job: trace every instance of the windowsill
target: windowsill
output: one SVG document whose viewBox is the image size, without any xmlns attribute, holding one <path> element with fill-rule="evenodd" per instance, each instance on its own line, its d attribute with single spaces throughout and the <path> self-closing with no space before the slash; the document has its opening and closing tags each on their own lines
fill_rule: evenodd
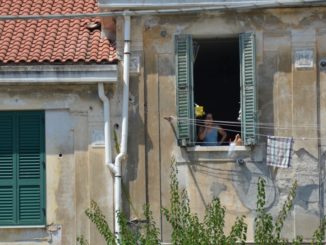
<svg viewBox="0 0 326 245">
<path fill-rule="evenodd" d="M 196 145 L 198 146 L 191 147 L 187 147 L 187 151 L 190 152 L 228 152 L 230 148 L 231 147 L 226 145 L 224 146 L 202 146 Z M 235 152 L 246 152 L 250 151 L 250 147 L 242 146 L 235 146 L 234 149 Z"/>
<path fill-rule="evenodd" d="M 205 163 L 203 162 L 212 163 L 219 163 L 236 162 L 240 159 L 243 159 L 251 156 L 252 152 L 252 148 L 245 146 L 233 146 L 232 151 L 230 151 L 230 146 L 227 145 L 223 146 L 201 146 L 197 145 L 193 147 L 189 147 L 185 148 L 185 151 L 180 150 L 180 156 L 179 154 L 176 161 L 180 164 L 186 164 L 200 162 Z"/>
<path fill-rule="evenodd" d="M 0 229 L 25 229 L 32 228 L 30 229 L 37 228 L 44 228 L 47 226 L 43 225 L 24 225 L 20 226 L 16 225 L 12 225 L 14 226 L 0 226 Z"/>
</svg>

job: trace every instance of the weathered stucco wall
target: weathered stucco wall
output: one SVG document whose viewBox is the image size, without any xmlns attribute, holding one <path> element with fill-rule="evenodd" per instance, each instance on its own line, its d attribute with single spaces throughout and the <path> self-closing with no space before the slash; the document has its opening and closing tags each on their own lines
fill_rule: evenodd
<svg viewBox="0 0 326 245">
<path fill-rule="evenodd" d="M 322 128 L 326 121 L 326 71 L 318 68 L 319 59 L 326 57 L 326 30 L 323 26 L 326 20 L 326 8 L 298 8 L 294 9 L 282 9 L 199 14 L 195 15 L 154 16 L 132 17 L 132 70 L 130 83 L 129 116 L 128 161 L 123 166 L 123 205 L 131 220 L 142 220 L 142 205 L 150 203 L 156 222 L 161 230 L 162 240 L 167 243 L 170 239 L 170 228 L 161 212 L 161 208 L 169 206 L 169 178 L 171 158 L 175 158 L 179 171 L 180 185 L 188 190 L 193 211 L 203 216 L 206 205 L 215 197 L 219 197 L 227 212 L 226 227 L 227 232 L 237 216 L 246 215 L 248 226 L 248 240 L 253 241 L 254 228 L 256 184 L 259 177 L 266 178 L 267 209 L 275 216 L 280 209 L 294 179 L 298 179 L 297 199 L 285 226 L 284 235 L 290 238 L 301 234 L 306 239 L 310 239 L 321 217 L 325 213 L 323 181 L 325 177 L 325 148 L 326 130 Z M 254 148 L 239 152 L 245 163 L 241 165 L 227 155 L 227 147 L 217 151 L 181 149 L 176 144 L 175 122 L 170 123 L 163 117 L 176 115 L 175 84 L 174 34 L 191 34 L 196 38 L 225 37 L 234 36 L 247 31 L 256 32 L 257 53 L 258 121 L 272 124 L 275 128 L 267 129 L 261 128 L 258 133 L 295 137 L 295 142 L 291 168 L 275 170 L 267 167 L 265 161 L 266 137 L 260 137 L 260 144 Z M 112 176 L 104 164 L 102 102 L 98 99 L 96 85 L 32 86 L 2 86 L 0 93 L 0 110 L 46 110 L 46 172 L 47 224 L 48 228 L 9 228 L 0 230 L 0 244 L 75 244 L 76 236 L 83 234 L 93 244 L 105 244 L 84 213 L 92 198 L 99 204 L 111 224 L 113 220 L 113 191 Z M 119 138 L 122 87 L 120 81 L 117 86 L 106 87 L 111 103 L 112 126 Z M 294 66 L 294 52 L 298 49 L 313 49 L 314 59 L 314 68 L 297 70 Z M 123 18 L 117 18 L 117 44 L 121 55 L 123 46 Z"/>
<path fill-rule="evenodd" d="M 92 244 L 104 244 L 104 240 L 99 235 L 94 225 L 90 223 L 84 212 L 86 208 L 90 206 L 90 200 L 96 200 L 112 226 L 113 214 L 113 194 L 112 175 L 104 164 L 103 131 L 103 107 L 97 93 L 97 85 L 74 86 L 70 85 L 58 86 L 3 86 L 0 93 L 0 110 L 45 110 L 46 148 L 46 228 L 8 228 L 0 229 L 0 244 L 76 244 L 76 237 L 82 235 Z M 106 91 L 112 100 L 113 112 L 112 122 L 118 122 L 116 115 L 117 99 L 112 99 L 113 87 L 107 86 Z"/>
<path fill-rule="evenodd" d="M 163 241 L 169 241 L 169 226 L 162 216 L 161 208 L 169 205 L 169 177 L 171 158 L 175 158 L 178 164 L 180 183 L 188 191 L 193 211 L 202 215 L 205 207 L 214 197 L 219 197 L 227 211 L 226 231 L 238 215 L 246 215 L 248 226 L 248 240 L 253 241 L 254 228 L 256 185 L 259 175 L 267 180 L 267 208 L 274 216 L 278 213 L 286 197 L 294 179 L 298 180 L 297 196 L 294 207 L 287 220 L 283 234 L 290 239 L 300 234 L 306 239 L 310 239 L 324 212 L 324 191 L 321 185 L 324 179 L 324 140 L 326 136 L 323 128 L 326 110 L 325 100 L 326 88 L 324 84 L 326 80 L 325 70 L 318 69 L 318 63 L 321 58 L 326 56 L 326 40 L 324 24 L 326 20 L 326 8 L 295 8 L 213 13 L 191 15 L 132 17 L 132 55 L 140 57 L 141 70 L 132 77 L 130 93 L 134 100 L 135 105 L 130 117 L 140 120 L 130 120 L 129 162 L 125 169 L 124 182 L 128 183 L 132 204 L 128 207 L 131 217 L 140 217 L 142 204 L 147 201 L 151 206 L 156 222 L 161 227 Z M 207 38 L 237 36 L 240 32 L 255 32 L 257 45 L 256 56 L 257 64 L 258 122 L 271 123 L 275 126 L 269 129 L 260 128 L 258 133 L 283 136 L 293 136 L 295 140 L 292 166 L 288 169 L 271 169 L 266 166 L 265 159 L 266 137 L 260 136 L 260 145 L 248 151 L 244 157 L 245 165 L 240 165 L 226 156 L 225 151 L 221 150 L 217 152 L 193 151 L 181 149 L 176 145 L 175 124 L 171 124 L 162 117 L 176 115 L 174 47 L 174 34 L 190 34 L 197 38 Z M 297 69 L 294 65 L 294 52 L 300 49 L 313 49 L 313 68 Z M 123 19 L 118 17 L 117 36 L 118 47 L 122 54 L 123 40 Z M 130 172 L 138 173 L 130 179 Z"/>
</svg>

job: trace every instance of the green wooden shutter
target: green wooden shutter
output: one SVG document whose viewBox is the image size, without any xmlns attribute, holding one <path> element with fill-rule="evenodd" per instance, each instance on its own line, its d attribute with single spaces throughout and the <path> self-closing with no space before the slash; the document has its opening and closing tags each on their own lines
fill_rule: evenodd
<svg viewBox="0 0 326 245">
<path fill-rule="evenodd" d="M 0 174 L 0 225 L 41 225 L 45 223 L 45 173 L 44 169 L 45 165 L 44 158 L 45 145 L 44 140 L 44 112 L 33 111 L 27 112 L 0 112 L 0 135 L 2 136 L 0 142 L 1 147 L 0 152 L 0 168 L 10 169 L 9 165 L 13 169 L 2 173 L 7 173 L 6 176 Z M 6 215 L 1 215 L 9 206 L 11 204 L 12 210 Z M 9 215 L 11 218 L 9 223 Z M 6 220 L 1 218 L 2 217 L 6 218 Z"/>
<path fill-rule="evenodd" d="M 15 120 L 13 113 L 1 113 L 0 116 L 0 225 L 14 225 L 16 222 L 16 172 L 15 157 L 16 159 L 15 150 L 15 132 L 14 128 Z"/>
<path fill-rule="evenodd" d="M 17 178 L 17 193 L 19 206 L 18 207 L 18 220 L 20 224 L 28 225 L 29 224 L 44 224 L 44 187 L 43 189 L 44 174 L 44 113 L 36 112 L 21 112 L 18 117 L 17 125 L 18 131 L 18 148 L 17 171 L 18 169 Z"/>
<path fill-rule="evenodd" d="M 175 46 L 176 68 L 176 86 L 177 108 L 177 115 L 178 119 L 177 123 L 178 133 L 178 144 L 181 146 L 189 146 L 194 145 L 195 138 L 194 115 L 194 109 L 193 86 L 193 70 L 192 37 L 189 35 L 179 35 L 175 37 Z"/>
<path fill-rule="evenodd" d="M 255 45 L 255 35 L 252 33 L 241 33 L 240 36 L 240 67 L 241 89 L 241 114 L 242 136 L 245 145 L 253 145 L 257 143 L 256 122 L 256 78 Z"/>
</svg>

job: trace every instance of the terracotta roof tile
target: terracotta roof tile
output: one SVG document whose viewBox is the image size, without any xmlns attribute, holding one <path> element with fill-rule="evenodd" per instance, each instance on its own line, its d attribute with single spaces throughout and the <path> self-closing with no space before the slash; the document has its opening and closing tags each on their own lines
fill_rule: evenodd
<svg viewBox="0 0 326 245">
<path fill-rule="evenodd" d="M 68 62 L 101 63 L 101 62 L 114 63 L 117 59 L 115 45 L 105 38 L 101 36 L 101 31 L 97 29 L 92 31 L 87 28 L 87 24 L 91 22 L 99 22 L 99 18 L 79 18 L 81 19 L 20 20 L 0 21 L 0 63 L 28 63 L 35 62 L 39 63 L 46 62 L 59 62 L 63 63 Z M 99 12 L 96 0 L 0 0 L 0 15 L 37 15 L 60 14 L 93 13 Z"/>
</svg>

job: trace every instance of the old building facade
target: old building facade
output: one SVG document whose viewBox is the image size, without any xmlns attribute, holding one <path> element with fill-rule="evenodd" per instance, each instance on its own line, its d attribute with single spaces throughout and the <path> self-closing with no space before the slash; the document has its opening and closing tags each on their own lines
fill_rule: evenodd
<svg viewBox="0 0 326 245">
<path fill-rule="evenodd" d="M 289 6 L 280 6 L 276 1 L 267 6 L 248 4 L 222 6 L 205 1 L 206 5 L 190 1 L 186 4 L 176 1 L 161 2 L 157 1 L 109 1 L 101 0 L 100 7 L 103 12 L 114 9 L 127 11 L 117 18 L 117 49 L 122 55 L 123 49 L 125 24 L 123 15 L 131 15 L 131 66 L 129 115 L 128 158 L 123 173 L 124 183 L 128 188 L 131 202 L 124 200 L 124 206 L 132 219 L 140 217 L 142 203 L 149 203 L 162 232 L 162 241 L 169 241 L 170 229 L 160 209 L 169 205 L 169 178 L 171 159 L 175 159 L 179 172 L 180 185 L 188 191 L 193 211 L 203 216 L 205 207 L 214 197 L 219 197 L 227 212 L 226 227 L 228 231 L 237 216 L 246 215 L 248 226 L 248 240 L 253 242 L 257 179 L 262 176 L 267 182 L 267 208 L 273 215 L 277 215 L 295 178 L 298 182 L 297 196 L 294 207 L 286 222 L 284 234 L 288 239 L 300 235 L 309 240 L 324 214 L 324 149 L 325 133 L 323 127 L 325 116 L 324 94 L 325 72 L 323 62 L 326 54 L 325 37 L 325 6 L 292 2 Z M 236 132 L 241 134 L 244 145 L 236 147 L 232 155 L 228 145 L 210 147 L 198 146 L 193 103 L 198 103 L 212 113 L 232 140 Z M 290 168 L 274 168 L 266 165 L 266 150 L 267 136 L 292 137 L 294 142 Z"/>
<path fill-rule="evenodd" d="M 97 1 L 0 1 L 0 12 L 2 17 L 8 16 L 0 20 L 0 44 L 1 48 L 0 61 L 1 106 L 0 119 L 1 148 L 0 153 L 0 244 L 76 244 L 77 236 L 84 235 L 93 244 L 100 244 L 101 240 L 95 228 L 90 223 L 84 212 L 92 199 L 97 201 L 109 218 L 112 219 L 112 193 L 110 172 L 104 164 L 103 141 L 103 104 L 98 92 L 107 93 L 116 89 L 118 80 L 115 47 L 107 38 L 101 36 L 99 18 L 86 18 L 82 16 L 72 19 L 47 19 L 43 18 L 16 20 L 17 15 L 33 16 L 97 14 L 98 10 Z"/>
<path fill-rule="evenodd" d="M 325 161 L 324 157 L 326 132 L 323 126 L 325 122 L 326 59 L 326 5 L 315 0 L 305 4 L 294 1 L 287 5 L 272 1 L 265 5 L 242 0 L 226 6 L 217 1 L 190 1 L 186 4 L 176 1 L 113 1 L 70 1 L 46 1 L 42 4 L 35 4 L 30 1 L 2 1 L 0 7 L 1 15 L 38 15 L 98 13 L 99 9 L 108 15 L 101 18 L 87 18 L 23 20 L 0 20 L 0 53 L 0 132 L 1 136 L 0 145 L 0 244 L 75 244 L 77 236 L 84 235 L 92 245 L 105 243 L 83 212 L 93 199 L 98 203 L 113 229 L 118 173 L 112 175 L 108 167 L 119 154 L 114 145 L 121 145 L 127 156 L 122 162 L 122 184 L 119 193 L 122 199 L 122 208 L 131 220 L 142 220 L 142 208 L 145 203 L 150 204 L 156 222 L 161 232 L 161 240 L 168 243 L 170 239 L 170 228 L 160 209 L 169 205 L 169 178 L 171 162 L 176 161 L 180 185 L 188 191 L 192 210 L 203 217 L 206 205 L 217 196 L 226 208 L 226 232 L 238 215 L 245 215 L 248 226 L 248 241 L 253 241 L 257 181 L 260 176 L 266 180 L 267 209 L 274 215 L 278 213 L 294 180 L 298 180 L 297 199 L 285 225 L 284 234 L 289 239 L 301 234 L 308 241 L 325 213 L 324 197 Z M 239 133 L 244 143 L 230 151 L 229 143 L 219 146 L 201 146 L 197 138 L 199 119 L 195 120 L 194 103 L 204 106 L 205 112 L 212 112 L 220 127 L 224 128 L 231 140 Z M 274 168 L 266 165 L 266 150 L 267 136 L 293 137 L 294 142 L 290 168 Z M 130 26 L 131 36 L 126 35 Z M 127 107 L 128 116 L 123 115 Z"/>
</svg>

